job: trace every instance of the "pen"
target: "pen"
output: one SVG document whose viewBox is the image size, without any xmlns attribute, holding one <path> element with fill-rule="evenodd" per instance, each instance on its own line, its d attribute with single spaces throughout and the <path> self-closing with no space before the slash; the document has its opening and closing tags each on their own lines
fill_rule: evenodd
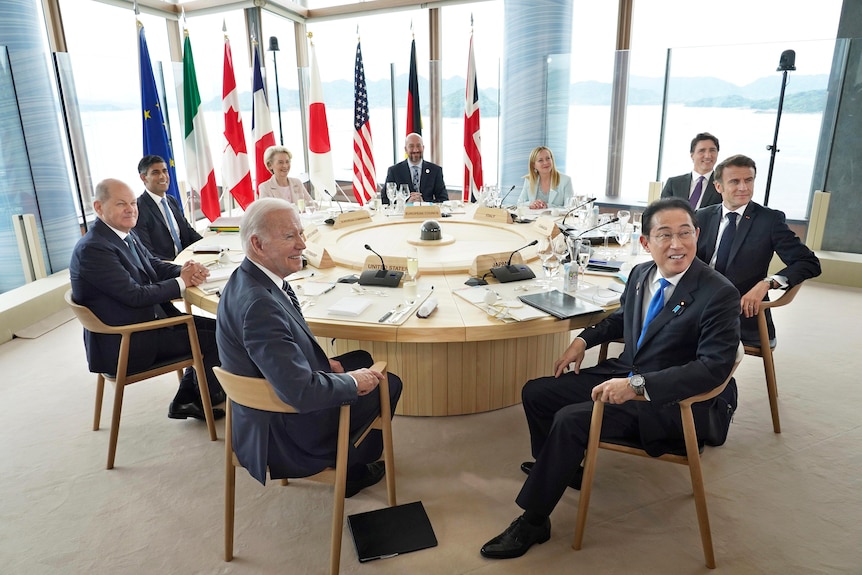
<svg viewBox="0 0 862 575">
<path fill-rule="evenodd" d="M 383 323 L 384 322 L 391 316 L 393 312 L 391 311 L 389 311 L 381 317 L 378 321 L 379 323 Z"/>
</svg>

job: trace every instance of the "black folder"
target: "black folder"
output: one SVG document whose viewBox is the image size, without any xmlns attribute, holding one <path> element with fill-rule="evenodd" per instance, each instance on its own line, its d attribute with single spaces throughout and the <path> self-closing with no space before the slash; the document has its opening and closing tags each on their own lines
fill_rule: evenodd
<svg viewBox="0 0 862 575">
<path fill-rule="evenodd" d="M 566 319 L 577 316 L 591 313 L 602 312 L 602 308 L 588 302 L 583 301 L 558 290 L 552 290 L 537 293 L 519 296 L 520 300 L 525 303 L 540 310 L 550 314 L 560 319 Z"/>
<path fill-rule="evenodd" d="M 421 501 L 394 506 L 348 516 L 347 521 L 354 540 L 359 561 L 363 562 L 390 557 L 409 552 L 437 546 L 437 540 L 430 522 Z"/>
</svg>

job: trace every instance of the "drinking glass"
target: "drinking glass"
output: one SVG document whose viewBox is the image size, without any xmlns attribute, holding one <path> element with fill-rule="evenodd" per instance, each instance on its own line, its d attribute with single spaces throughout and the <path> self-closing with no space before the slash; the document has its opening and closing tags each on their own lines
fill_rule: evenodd
<svg viewBox="0 0 862 575">
<path fill-rule="evenodd" d="M 306 208 L 306 204 L 305 199 L 302 197 L 296 201 L 297 211 L 301 214 L 305 213 Z"/>
<path fill-rule="evenodd" d="M 418 274 L 419 265 L 418 252 L 417 247 L 411 247 L 408 249 L 407 260 L 407 271 L 410 279 L 415 280 Z"/>
<path fill-rule="evenodd" d="M 601 257 L 607 260 L 610 259 L 610 250 L 608 244 L 608 239 L 612 224 L 609 222 L 612 218 L 611 214 L 599 214 L 598 224 L 600 225 L 599 230 L 604 234 L 604 242 Z"/>
<path fill-rule="evenodd" d="M 391 209 L 394 209 L 394 203 L 396 198 L 397 192 L 397 188 L 396 183 L 392 182 L 386 182 L 386 194 L 389 201 L 389 205 Z"/>
<path fill-rule="evenodd" d="M 572 237 L 568 237 L 566 241 L 568 245 L 570 258 L 574 265 L 578 265 L 578 289 L 586 288 L 590 285 L 583 280 L 587 265 L 589 260 L 591 247 L 589 241 Z"/>
<path fill-rule="evenodd" d="M 616 234 L 617 243 L 621 246 L 625 245 L 630 237 L 626 229 L 631 216 L 630 210 L 621 209 L 616 212 L 616 216 L 618 219 L 618 230 Z"/>
<path fill-rule="evenodd" d="M 544 237 L 539 240 L 537 247 L 537 254 L 541 260 L 544 273 L 544 279 L 537 280 L 537 284 L 546 288 L 550 288 L 553 271 L 559 267 L 559 262 L 556 258 L 553 245 L 553 241 L 548 237 Z"/>
</svg>

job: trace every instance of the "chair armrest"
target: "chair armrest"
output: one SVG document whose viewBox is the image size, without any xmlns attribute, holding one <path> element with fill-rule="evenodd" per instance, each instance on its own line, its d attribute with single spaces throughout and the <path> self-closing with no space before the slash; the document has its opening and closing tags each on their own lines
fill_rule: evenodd
<svg viewBox="0 0 862 575">
<path fill-rule="evenodd" d="M 792 302 L 803 283 L 799 283 L 784 291 L 778 299 L 761 303 L 759 309 L 763 310 L 773 308 L 784 306 Z"/>
<path fill-rule="evenodd" d="M 167 327 L 184 324 L 194 325 L 194 317 L 191 315 L 183 314 L 183 315 L 166 318 L 158 319 L 140 323 L 130 324 L 122 326 L 106 326 L 107 330 L 104 333 L 114 333 L 122 335 L 128 333 L 134 333 L 155 330 Z"/>
</svg>

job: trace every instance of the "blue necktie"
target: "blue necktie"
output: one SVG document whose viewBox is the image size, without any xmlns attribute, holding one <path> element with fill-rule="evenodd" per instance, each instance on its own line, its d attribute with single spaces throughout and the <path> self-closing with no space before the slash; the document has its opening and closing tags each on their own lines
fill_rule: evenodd
<svg viewBox="0 0 862 575">
<path fill-rule="evenodd" d="M 135 247 L 133 239 L 129 233 L 124 239 L 124 241 L 129 247 L 131 251 L 132 257 L 133 262 L 142 270 L 144 269 L 141 259 Z"/>
<path fill-rule="evenodd" d="M 285 291 L 294 306 L 302 317 L 302 312 L 300 303 L 294 291 L 287 281 L 283 281 L 283 291 Z"/>
<path fill-rule="evenodd" d="M 702 193 L 702 188 L 704 179 L 704 176 L 700 176 L 698 179 L 694 189 L 690 198 L 690 205 L 694 210 L 697 206 Z"/>
<path fill-rule="evenodd" d="M 639 349 L 646 333 L 648 326 L 659 313 L 664 306 L 664 289 L 670 285 L 670 282 L 664 278 L 660 278 L 660 286 L 653 295 L 649 303 L 646 316 L 644 320 L 642 331 L 638 340 L 637 345 Z"/>
<path fill-rule="evenodd" d="M 167 201 L 165 197 L 162 197 L 161 202 L 172 238 L 174 242 L 176 251 L 177 254 L 182 251 L 182 245 Z"/>
<path fill-rule="evenodd" d="M 730 212 L 727 214 L 728 222 L 722 234 L 720 242 L 718 247 L 715 265 L 715 270 L 724 275 L 728 264 L 729 256 L 736 230 L 736 221 L 738 214 L 735 212 Z"/>
</svg>

